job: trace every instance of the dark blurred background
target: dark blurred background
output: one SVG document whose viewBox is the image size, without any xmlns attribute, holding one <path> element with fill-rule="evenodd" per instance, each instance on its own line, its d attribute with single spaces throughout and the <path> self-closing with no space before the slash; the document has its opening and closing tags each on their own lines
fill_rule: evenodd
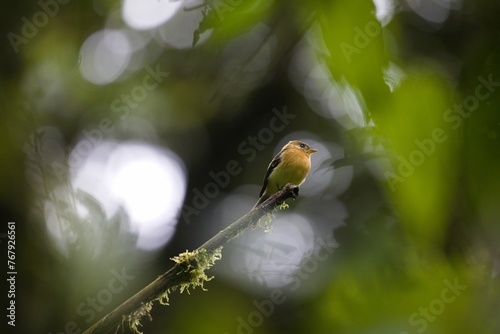
<svg viewBox="0 0 500 334">
<path fill-rule="evenodd" d="M 223 248 L 222 258 L 208 273 L 216 277 L 201 289 L 171 294 L 169 306 L 154 305 L 151 320 L 143 318 L 143 333 L 499 333 L 500 139 L 500 2 L 481 0 L 402 0 L 262 1 L 238 0 L 186 1 L 150 0 L 98 1 L 43 0 L 10 2 L 2 11 L 0 162 L 1 248 L 5 278 L 16 277 L 2 285 L 3 311 L 15 301 L 15 328 L 10 309 L 1 321 L 7 333 L 80 333 L 172 266 L 172 256 L 195 248 L 250 210 L 256 201 L 268 163 L 287 141 L 300 138 L 319 151 L 312 156 L 312 171 L 289 208 L 276 214 L 271 233 L 253 229 Z M 130 332 L 127 325 L 116 332 Z"/>
</svg>

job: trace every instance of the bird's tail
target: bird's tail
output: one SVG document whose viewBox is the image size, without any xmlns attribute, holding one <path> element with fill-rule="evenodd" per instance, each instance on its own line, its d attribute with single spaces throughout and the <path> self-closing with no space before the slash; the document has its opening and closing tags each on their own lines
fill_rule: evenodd
<svg viewBox="0 0 500 334">
<path fill-rule="evenodd" d="M 257 202 L 252 209 L 252 210 L 254 209 L 261 204 L 267 200 L 270 196 L 269 196 L 264 193 L 258 200 Z"/>
<path fill-rule="evenodd" d="M 252 209 L 252 210 L 254 209 L 261 204 L 271 196 L 267 196 L 263 195 L 264 196 L 261 196 L 257 202 Z M 258 221 L 253 223 L 252 222 L 251 226 L 254 230 L 257 226 Z"/>
</svg>

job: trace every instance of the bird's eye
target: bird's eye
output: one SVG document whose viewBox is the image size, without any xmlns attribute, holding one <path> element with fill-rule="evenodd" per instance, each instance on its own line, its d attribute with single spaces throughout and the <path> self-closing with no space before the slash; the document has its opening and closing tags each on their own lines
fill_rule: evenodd
<svg viewBox="0 0 500 334">
<path fill-rule="evenodd" d="M 299 146 L 302 148 L 305 148 L 307 146 L 303 143 L 302 142 Z"/>
</svg>

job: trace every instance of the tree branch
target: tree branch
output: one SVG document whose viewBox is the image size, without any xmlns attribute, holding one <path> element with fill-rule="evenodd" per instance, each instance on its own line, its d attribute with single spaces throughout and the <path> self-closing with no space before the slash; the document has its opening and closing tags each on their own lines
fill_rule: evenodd
<svg viewBox="0 0 500 334">
<path fill-rule="evenodd" d="M 272 211 L 287 198 L 296 198 L 298 194 L 298 187 L 289 182 L 285 187 L 261 204 L 214 236 L 194 251 L 183 253 L 173 259 L 176 263 L 173 267 L 105 316 L 84 332 L 84 334 L 106 333 L 119 326 L 124 322 L 128 322 L 129 326 L 136 331 L 142 317 L 148 316 L 153 303 L 156 299 L 163 304 L 168 303 L 168 293 L 178 288 L 182 291 L 197 286 L 203 287 L 203 282 L 211 279 L 203 273 L 220 257 L 220 251 L 223 246 L 232 239 L 241 235 L 248 227 L 257 222 L 266 214 Z"/>
</svg>

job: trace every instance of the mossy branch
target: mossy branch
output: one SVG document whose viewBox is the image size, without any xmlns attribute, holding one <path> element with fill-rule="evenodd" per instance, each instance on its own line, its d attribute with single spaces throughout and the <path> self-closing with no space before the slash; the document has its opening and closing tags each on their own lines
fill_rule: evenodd
<svg viewBox="0 0 500 334">
<path fill-rule="evenodd" d="M 107 333 L 114 329 L 116 330 L 126 322 L 132 330 L 139 334 L 138 327 L 143 316 L 149 316 L 154 301 L 158 301 L 162 304 L 168 304 L 168 294 L 177 289 L 189 291 L 189 288 L 199 286 L 203 288 L 203 283 L 211 279 L 205 274 L 205 270 L 211 267 L 216 260 L 220 259 L 222 247 L 232 239 L 241 235 L 253 224 L 258 222 L 263 216 L 271 212 L 288 198 L 296 198 L 298 194 L 298 187 L 290 183 L 264 202 L 224 229 L 195 250 L 191 252 L 187 251 L 173 258 L 175 265 L 155 280 L 105 316 L 84 332 L 84 334 Z"/>
</svg>

